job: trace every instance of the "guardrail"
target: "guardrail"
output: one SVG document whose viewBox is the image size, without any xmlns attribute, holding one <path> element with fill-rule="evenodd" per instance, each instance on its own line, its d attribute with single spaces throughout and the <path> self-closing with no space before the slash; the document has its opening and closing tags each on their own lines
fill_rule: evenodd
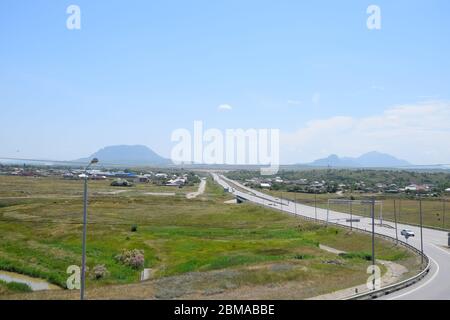
<svg viewBox="0 0 450 320">
<path fill-rule="evenodd" d="M 416 275 L 403 281 L 386 286 L 379 289 L 361 293 L 346 298 L 343 300 L 364 300 L 375 299 L 380 297 L 405 288 L 410 286 L 419 281 L 429 273 L 431 266 L 431 261 L 428 256 L 424 254 L 419 250 L 413 246 L 389 236 L 378 233 L 374 233 L 376 237 L 385 239 L 392 242 L 395 242 L 403 246 L 421 256 L 423 255 L 426 265 L 422 271 Z M 305 220 L 312 221 L 324 224 L 327 224 L 327 222 L 322 220 L 317 220 L 313 218 L 299 215 L 295 215 Z M 332 222 L 328 222 L 328 225 L 332 225 L 349 229 L 351 228 L 347 225 Z M 370 231 L 364 229 L 353 227 L 352 229 L 356 230 L 363 233 L 372 234 Z"/>
<path fill-rule="evenodd" d="M 389 241 L 394 242 L 401 245 L 423 257 L 426 263 L 425 268 L 421 272 L 414 276 L 403 281 L 386 286 L 379 289 L 361 293 L 346 298 L 343 300 L 364 300 L 375 299 L 410 286 L 419 281 L 429 273 L 431 266 L 431 261 L 429 257 L 413 246 L 389 236 L 378 233 L 374 233 L 376 237 L 385 239 Z M 332 225 L 348 229 L 355 230 L 372 235 L 372 232 L 370 231 L 353 226 L 353 227 L 346 225 L 328 221 L 321 220 L 282 210 L 283 212 L 299 217 L 306 220 L 327 225 Z M 266 200 L 269 200 L 253 194 L 252 196 Z M 272 208 L 274 209 L 281 210 L 278 208 Z"/>
</svg>

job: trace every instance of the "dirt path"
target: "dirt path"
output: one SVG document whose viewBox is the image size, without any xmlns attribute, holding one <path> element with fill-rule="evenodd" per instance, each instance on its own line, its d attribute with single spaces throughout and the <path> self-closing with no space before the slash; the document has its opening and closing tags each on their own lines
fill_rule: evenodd
<svg viewBox="0 0 450 320">
<path fill-rule="evenodd" d="M 383 287 L 394 283 L 402 280 L 403 275 L 405 275 L 408 271 L 408 269 L 402 265 L 390 261 L 378 260 L 376 261 L 385 267 L 387 271 L 381 278 L 381 286 Z M 339 300 L 347 298 L 357 293 L 362 293 L 368 291 L 367 284 L 362 284 L 357 286 L 341 290 L 327 294 L 311 298 L 310 300 Z M 321 249 L 331 253 L 338 254 L 344 253 L 346 252 L 322 245 L 318 245 Z"/>
<path fill-rule="evenodd" d="M 187 199 L 193 199 L 204 193 L 206 188 L 206 180 L 207 179 L 203 178 L 202 179 L 199 186 L 198 190 L 196 192 L 188 193 L 186 196 Z"/>
</svg>

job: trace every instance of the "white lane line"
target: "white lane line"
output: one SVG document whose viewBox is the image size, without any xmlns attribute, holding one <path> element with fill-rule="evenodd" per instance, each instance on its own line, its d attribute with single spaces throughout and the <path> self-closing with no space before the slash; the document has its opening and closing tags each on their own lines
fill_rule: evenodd
<svg viewBox="0 0 450 320">
<path fill-rule="evenodd" d="M 422 288 L 427 285 L 432 281 L 433 281 L 438 274 L 440 269 L 439 265 L 433 258 L 429 257 L 434 264 L 436 265 L 437 269 L 433 276 L 427 281 L 419 286 L 410 291 L 407 292 L 402 294 L 388 299 L 389 300 L 393 300 L 398 299 L 404 296 L 411 294 L 416 291 Z"/>
<path fill-rule="evenodd" d="M 440 250 L 445 253 L 450 255 L 450 252 L 434 244 L 430 244 L 432 245 L 436 248 Z"/>
<path fill-rule="evenodd" d="M 429 258 L 436 266 L 436 271 L 430 279 L 429 279 L 424 283 L 423 283 L 419 286 L 414 288 L 414 289 L 397 296 L 392 297 L 387 300 L 394 300 L 411 294 L 424 287 L 434 280 L 438 274 L 440 270 L 439 264 L 432 258 L 430 256 Z M 447 251 L 433 244 L 431 244 L 440 250 L 448 254 L 450 254 L 450 252 Z M 297 213 L 297 215 L 302 215 L 301 213 Z M 270 200 L 266 198 L 265 200 L 270 201 Z M 263 200 L 264 202 L 264 196 L 263 198 L 262 196 Z M 295 206 L 298 204 L 294 204 Z"/>
</svg>

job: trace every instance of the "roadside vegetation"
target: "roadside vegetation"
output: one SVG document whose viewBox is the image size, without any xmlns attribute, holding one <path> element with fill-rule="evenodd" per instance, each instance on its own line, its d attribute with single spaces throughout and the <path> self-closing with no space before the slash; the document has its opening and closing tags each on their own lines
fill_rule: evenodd
<svg viewBox="0 0 450 320">
<path fill-rule="evenodd" d="M 396 218 L 399 223 L 412 224 L 418 225 L 420 221 L 419 199 L 415 198 L 408 198 L 391 195 L 377 194 L 370 193 L 364 194 L 357 193 L 349 194 L 318 194 L 287 192 L 283 192 L 271 190 L 260 190 L 281 199 L 286 199 L 310 206 L 316 206 L 319 208 L 328 209 L 328 199 L 362 200 L 373 199 L 383 202 L 382 216 L 385 221 L 395 222 L 395 217 L 394 212 L 396 212 Z M 450 230 L 450 198 L 442 199 L 422 199 L 423 224 L 426 226 Z M 370 209 L 367 205 L 353 204 L 351 208 L 349 204 L 341 204 L 331 203 L 329 207 L 332 210 L 368 217 L 370 216 Z M 376 220 L 380 218 L 380 206 L 376 204 L 375 211 Z"/>
<path fill-rule="evenodd" d="M 324 181 L 328 182 L 330 192 L 335 191 L 340 183 L 348 185 L 351 189 L 356 190 L 359 188 L 358 183 L 363 182 L 369 187 L 375 187 L 379 182 L 387 185 L 394 184 L 399 186 L 403 186 L 414 183 L 417 184 L 430 184 L 434 186 L 436 192 L 441 192 L 450 187 L 450 171 L 434 170 L 423 171 L 415 170 L 397 170 L 393 169 L 389 170 L 373 169 L 308 169 L 301 170 L 282 170 L 273 176 L 264 176 L 264 178 L 272 178 L 279 177 L 283 180 L 288 180 L 292 181 L 304 179 L 311 181 Z M 230 179 L 243 181 L 257 177 L 259 177 L 259 171 L 245 170 L 231 171 L 226 174 Z M 274 183 L 273 188 L 277 190 L 291 191 L 295 191 L 295 185 L 287 185 L 280 183 Z"/>
<path fill-rule="evenodd" d="M 0 280 L 0 296 L 15 293 L 21 293 L 32 292 L 31 288 L 27 285 L 22 283 L 14 282 L 7 282 Z"/>
<path fill-rule="evenodd" d="M 398 223 L 413 224 L 419 225 L 420 221 L 419 195 L 422 203 L 423 222 L 426 226 L 450 230 L 450 193 L 442 191 L 450 187 L 450 173 L 446 172 L 408 171 L 385 170 L 337 169 L 330 170 L 324 169 L 315 169 L 316 170 L 281 171 L 278 175 L 282 181 L 298 181 L 302 179 L 309 181 L 324 181 L 326 192 L 306 192 L 297 190 L 295 182 L 289 183 L 272 183 L 270 188 L 262 188 L 258 185 L 250 185 L 252 187 L 281 199 L 288 199 L 300 203 L 325 209 L 328 208 L 328 199 L 365 200 L 374 198 L 383 202 L 382 216 L 384 220 L 394 222 L 396 213 Z M 428 194 L 417 194 L 413 192 L 402 193 L 371 192 L 360 190 L 361 186 L 356 185 L 361 182 L 373 189 L 380 183 L 387 185 L 394 184 L 402 186 L 414 183 L 419 184 L 429 184 L 434 186 Z M 370 216 L 368 206 L 354 204 L 351 209 L 348 204 L 331 204 L 329 209 L 348 213 L 352 213 L 363 216 Z M 253 171 L 236 171 L 227 173 L 227 177 L 242 182 L 258 177 L 260 173 Z M 346 185 L 348 189 L 341 191 L 337 191 L 340 184 Z M 376 214 L 378 219 L 380 209 L 377 205 Z"/>
</svg>

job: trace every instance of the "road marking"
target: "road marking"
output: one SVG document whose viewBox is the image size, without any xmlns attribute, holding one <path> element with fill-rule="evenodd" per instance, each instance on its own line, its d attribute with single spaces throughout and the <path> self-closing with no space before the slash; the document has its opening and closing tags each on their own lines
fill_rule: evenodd
<svg viewBox="0 0 450 320">
<path fill-rule="evenodd" d="M 420 285 L 409 291 L 394 297 L 388 298 L 388 300 L 393 300 L 398 299 L 411 294 L 422 288 L 426 286 L 436 278 L 439 273 L 440 269 L 440 267 L 438 263 L 433 258 L 429 257 L 432 263 L 436 264 L 436 270 L 432 277 L 425 282 Z M 261 192 L 262 196 L 259 196 L 263 201 L 263 206 L 264 204 L 264 200 L 277 202 L 273 200 L 273 197 L 267 195 Z M 450 255 L 450 252 L 447 251 L 442 248 L 439 247 L 432 243 L 429 243 L 432 245 L 445 253 Z M 299 204 L 295 203 L 293 203 L 294 207 L 294 211 L 295 209 Z M 302 215 L 301 213 L 297 213 L 297 215 L 309 217 L 309 215 Z M 288 209 L 288 213 L 291 210 L 290 205 L 287 205 Z M 300 204 L 300 209 L 303 206 L 305 205 Z M 317 208 L 321 211 L 326 211 L 323 209 L 321 209 Z M 362 216 L 362 220 L 366 218 Z M 273 206 L 276 206 L 275 202 Z M 332 210 L 330 213 L 334 213 Z M 258 198 L 258 197 L 257 195 L 256 198 Z M 282 206 L 284 205 L 283 203 Z M 310 206 L 305 206 L 308 207 Z"/>
<path fill-rule="evenodd" d="M 433 258 L 429 257 L 430 260 L 436 265 L 437 269 L 435 273 L 429 280 L 417 287 L 412 290 L 402 294 L 388 299 L 389 300 L 393 300 L 398 299 L 404 296 L 411 294 L 416 291 L 422 288 L 427 285 L 432 281 L 433 281 L 438 274 L 440 269 L 439 265 Z"/>
<path fill-rule="evenodd" d="M 450 255 L 450 252 L 434 244 L 430 244 L 432 245 L 436 248 L 440 250 L 445 253 Z"/>
</svg>

